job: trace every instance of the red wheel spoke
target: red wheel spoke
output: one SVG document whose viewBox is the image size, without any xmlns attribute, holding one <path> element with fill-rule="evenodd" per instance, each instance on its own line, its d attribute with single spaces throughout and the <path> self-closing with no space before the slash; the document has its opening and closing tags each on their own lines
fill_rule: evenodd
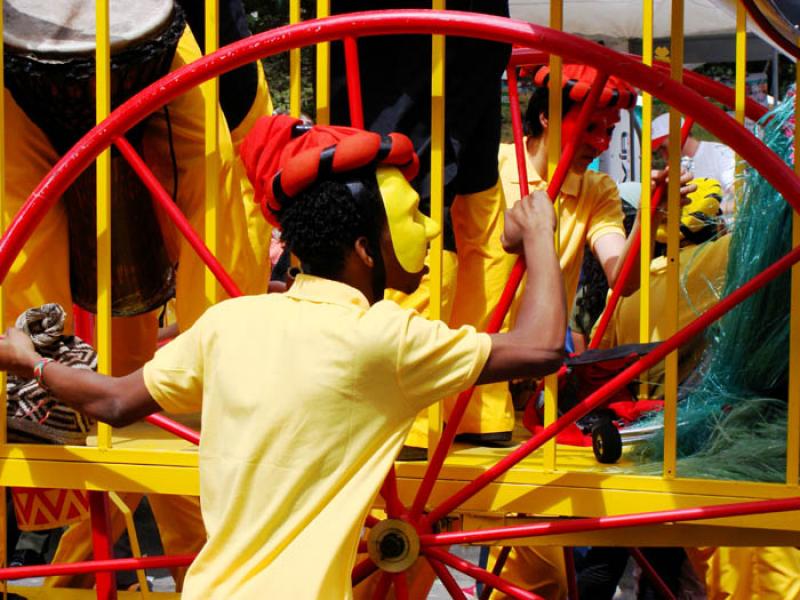
<svg viewBox="0 0 800 600">
<path fill-rule="evenodd" d="M 460 393 L 448 419 L 447 425 L 438 444 L 415 497 L 410 513 L 412 518 L 419 516 L 429 498 L 436 480 L 438 477 L 475 387 Z M 608 78 L 607 74 L 598 71 L 593 79 L 589 93 L 580 110 L 577 121 L 576 130 L 580 134 L 565 145 L 557 167 L 548 186 L 547 192 L 551 199 L 555 200 L 560 191 L 590 118 Z M 515 263 L 500 299 L 491 316 L 486 331 L 494 334 L 500 330 L 523 277 L 525 269 L 524 259 L 520 256 Z M 518 167 L 524 164 L 524 154 L 521 161 L 518 147 L 517 151 Z M 466 499 L 487 485 L 488 482 L 474 489 Z M 527 175 L 519 180 L 527 182 Z M 445 513 L 440 515 L 436 520 L 442 517 Z"/>
<path fill-rule="evenodd" d="M 106 492 L 96 491 L 89 491 L 88 496 L 90 507 L 92 546 L 93 557 L 100 561 L 113 559 L 113 549 L 114 541 L 112 537 L 108 496 Z M 114 576 L 105 570 L 95 573 L 95 582 L 98 600 L 116 600 L 117 596 L 116 584 Z"/>
<path fill-rule="evenodd" d="M 510 553 L 512 547 L 506 546 L 501 548 L 491 573 L 496 576 L 500 575 Z M 478 600 L 489 600 L 492 591 L 495 588 L 489 584 L 485 584 L 482 592 Z"/>
<path fill-rule="evenodd" d="M 200 437 L 200 433 L 190 428 L 159 413 L 149 415 L 144 420 L 163 429 L 179 437 L 196 445 L 199 445 Z"/>
<path fill-rule="evenodd" d="M 549 182 L 547 190 L 549 196 L 554 200 L 559 193 L 565 179 L 571 166 L 576 152 L 582 140 L 583 134 L 586 130 L 590 119 L 608 79 L 608 74 L 598 71 L 592 81 L 590 91 L 580 110 L 576 126 L 577 136 L 567 141 L 566 145 L 562 144 L 563 150 L 557 166 Z"/>
<path fill-rule="evenodd" d="M 392 581 L 394 588 L 396 600 L 409 600 L 409 594 L 408 581 L 406 573 L 397 573 L 392 575 Z"/>
<path fill-rule="evenodd" d="M 256 60 L 295 48 L 351 36 L 430 34 L 473 37 L 541 50 L 545 49 L 569 62 L 581 62 L 596 69 L 620 76 L 634 86 L 650 93 L 686 115 L 695 116 L 699 124 L 726 144 L 763 175 L 796 210 L 800 210 L 800 181 L 783 161 L 722 110 L 708 102 L 698 93 L 671 80 L 663 70 L 646 66 L 634 59 L 573 35 L 536 25 L 493 16 L 453 13 L 449 11 L 394 10 L 340 15 L 283 27 L 249 37 L 192 62 L 157 81 L 113 111 L 109 117 L 85 135 L 54 167 L 37 187 L 9 225 L 0 242 L 0 279 L 4 277 L 36 226 L 74 180 L 115 138 L 122 135 L 149 115 L 184 92 L 212 78 Z"/>
<path fill-rule="evenodd" d="M 344 41 L 345 65 L 349 107 L 351 126 L 362 129 L 364 128 L 363 105 L 362 101 L 359 64 L 357 41 L 353 36 L 346 36 Z"/>
<path fill-rule="evenodd" d="M 360 540 L 357 547 L 357 554 L 366 554 L 368 551 L 368 542 L 365 540 Z"/>
<path fill-rule="evenodd" d="M 700 507 L 599 517 L 562 520 L 557 520 L 532 524 L 485 529 L 475 531 L 434 534 L 424 534 L 420 536 L 420 542 L 425 552 L 433 546 L 445 546 L 455 544 L 473 544 L 499 541 L 517 538 L 555 535 L 669 523 L 761 514 L 794 511 L 800 510 L 800 497 L 792 498 L 765 500 Z"/>
<path fill-rule="evenodd" d="M 590 349 L 597 349 L 607 329 L 620 298 L 625 285 L 636 266 L 641 250 L 641 229 L 637 229 L 632 242 L 612 291 L 611 296 L 606 305 L 588 347 Z M 666 181 L 662 181 L 658 186 L 653 196 L 650 209 L 652 217 L 662 200 L 667 188 Z M 686 117 L 681 132 L 681 149 L 685 145 L 694 122 L 691 117 Z"/>
<path fill-rule="evenodd" d="M 638 548 L 628 548 L 629 552 L 640 567 L 645 575 L 658 590 L 662 597 L 668 600 L 677 600 L 672 591 L 657 572 L 652 565 Z"/>
<path fill-rule="evenodd" d="M 194 230 L 173 200 L 135 150 L 124 137 L 119 137 L 114 140 L 114 143 L 138 175 L 151 194 L 153 198 L 164 211 L 215 276 L 230 297 L 237 297 L 243 294 L 230 276 Z"/>
<path fill-rule="evenodd" d="M 385 572 L 381 572 L 378 582 L 373 593 L 372 598 L 374 600 L 385 600 L 392 582 L 392 579 L 389 573 Z"/>
<path fill-rule="evenodd" d="M 425 556 L 434 571 L 452 598 L 459 600 L 466 600 L 466 596 L 452 575 L 444 564 L 438 560 L 429 556 Z"/>
<path fill-rule="evenodd" d="M 102 572 L 129 571 L 129 570 L 183 567 L 190 565 L 196 555 L 175 555 L 171 556 L 155 556 L 136 558 L 97 560 L 93 560 L 70 563 L 57 563 L 32 566 L 0 568 L 0 581 L 37 577 L 72 575 Z"/>
<path fill-rule="evenodd" d="M 524 133 L 522 121 L 516 68 L 508 67 L 507 75 L 510 112 L 511 116 L 513 136 L 514 141 L 521 197 L 523 197 L 529 194 L 529 185 L 527 169 L 526 150 L 524 146 Z"/>
<path fill-rule="evenodd" d="M 518 587 L 491 573 L 469 562 L 441 549 L 429 547 L 424 550 L 426 557 L 430 559 L 432 564 L 437 560 L 464 573 L 486 584 L 490 584 L 495 588 L 504 592 L 514 598 L 525 600 L 545 600 L 533 593 Z"/>
<path fill-rule="evenodd" d="M 386 503 L 386 511 L 388 516 L 394 518 L 398 517 L 405 513 L 405 508 L 399 498 L 396 477 L 396 469 L 392 466 L 383 483 L 380 492 Z"/>
<path fill-rule="evenodd" d="M 353 569 L 351 576 L 352 586 L 356 586 L 373 573 L 379 569 L 370 558 L 366 558 L 360 563 L 356 565 Z"/>
<path fill-rule="evenodd" d="M 434 522 L 442 518 L 455 508 L 478 492 L 575 421 L 602 404 L 613 394 L 620 390 L 641 373 L 649 369 L 662 360 L 670 353 L 697 335 L 708 326 L 800 260 L 800 247 L 796 247 L 756 276 L 720 301 L 668 339 L 603 385 L 551 424 L 525 442 L 518 448 L 481 474 L 463 488 L 448 498 L 428 515 L 429 522 Z"/>
<path fill-rule="evenodd" d="M 577 578 L 575 566 L 574 551 L 572 547 L 564 547 L 563 551 L 568 591 L 568 600 L 579 600 L 579 595 L 578 591 Z"/>
</svg>

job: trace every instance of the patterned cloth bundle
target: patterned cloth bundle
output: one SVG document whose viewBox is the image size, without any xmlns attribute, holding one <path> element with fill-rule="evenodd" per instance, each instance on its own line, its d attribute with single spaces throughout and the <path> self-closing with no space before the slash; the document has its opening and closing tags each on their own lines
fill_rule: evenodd
<svg viewBox="0 0 800 600">
<path fill-rule="evenodd" d="M 9 441 L 84 445 L 93 421 L 77 411 L 59 402 L 49 391 L 38 384 L 35 379 L 25 379 L 9 374 L 7 384 L 7 424 Z M 77 336 L 63 336 L 66 313 L 60 305 L 51 303 L 25 311 L 16 321 L 16 326 L 30 336 L 36 350 L 40 355 L 75 368 L 97 370 L 97 355 L 93 348 Z"/>
</svg>

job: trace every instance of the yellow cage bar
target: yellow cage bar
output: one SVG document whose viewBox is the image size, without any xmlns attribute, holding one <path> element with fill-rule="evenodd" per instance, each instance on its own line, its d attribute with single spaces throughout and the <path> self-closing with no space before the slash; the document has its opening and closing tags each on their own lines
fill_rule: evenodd
<svg viewBox="0 0 800 600">
<path fill-rule="evenodd" d="M 97 241 L 97 300 L 96 345 L 98 356 L 98 373 L 111 374 L 112 345 L 111 316 L 112 297 L 111 280 L 112 259 L 111 251 L 111 152 L 109 148 L 101 153 L 97 160 L 97 199 L 96 203 Z M 97 25 L 96 40 L 96 119 L 98 123 L 107 117 L 110 112 L 110 45 L 109 22 L 109 0 L 99 0 L 96 4 L 96 21 Z M 111 447 L 112 432 L 108 425 L 101 422 L 98 426 L 98 444 L 101 449 Z"/>
<path fill-rule="evenodd" d="M 653 97 L 649 94 L 642 91 L 641 159 L 640 224 L 641 237 L 640 252 L 640 278 L 639 337 L 640 343 L 650 343 L 650 308 L 651 304 L 650 285 L 650 265 L 652 258 L 652 220 L 651 209 L 652 201 L 651 188 L 652 150 L 651 137 L 653 113 Z M 642 62 L 651 67 L 653 63 L 653 0 L 642 0 Z M 650 390 L 646 371 L 642 377 L 639 393 L 641 398 L 648 398 Z"/>
<path fill-rule="evenodd" d="M 587 449 L 560 447 L 551 442 L 543 453 L 536 453 L 458 510 L 464 522 L 511 522 L 527 513 L 556 516 L 600 516 L 652 509 L 688 508 L 700 505 L 800 495 L 798 484 L 800 437 L 800 379 L 791 370 L 787 484 L 681 479 L 675 471 L 675 405 L 676 374 L 671 375 L 667 386 L 673 396 L 667 403 L 667 441 L 664 478 L 639 476 L 606 470 L 596 465 Z M 196 495 L 199 491 L 198 456 L 192 444 L 158 435 L 142 423 L 118 431 L 101 425 L 96 447 L 52 447 L 24 444 L 6 444 L 0 436 L 0 485 L 57 487 Z M 800 523 L 777 514 L 750 518 L 735 518 L 725 522 L 648 529 L 645 534 L 654 546 L 684 541 L 688 544 L 713 543 L 741 544 L 749 541 L 786 543 L 800 537 Z M 110 280 L 110 184 L 107 152 L 98 161 L 98 346 L 102 370 L 109 372 L 111 355 Z M 434 218 L 441 223 L 443 211 L 441 168 L 443 161 L 444 109 L 444 37 L 435 35 L 432 51 L 432 209 Z M 206 205 L 205 236 L 210 249 L 216 251 L 216 186 L 211 185 L 219 175 L 219 93 L 216 81 L 206 84 Z M 437 484 L 430 502 L 437 502 L 485 470 L 498 456 L 499 450 L 457 447 L 446 463 L 441 481 Z M 97 66 L 98 120 L 108 114 L 108 1 L 98 3 Z M 641 273 L 644 286 L 649 276 L 647 210 L 649 191 L 651 97 L 644 97 L 642 173 L 643 240 Z M 328 44 L 318 46 L 317 102 L 318 121 L 327 122 L 329 114 Z M 671 260 L 675 262 L 670 294 L 677 296 L 677 229 L 679 208 L 674 182 L 669 194 Z M 409 501 L 422 476 L 424 463 L 398 464 L 398 481 L 403 499 Z M 431 250 L 431 317 L 440 317 L 441 239 Z M 550 122 L 554 133 L 561 129 L 560 58 L 551 58 L 552 97 Z M 672 56 L 674 77 L 681 78 L 677 67 L 682 65 L 682 1 L 675 0 Z M 206 53 L 216 48 L 218 23 L 215 1 L 206 0 Z M 300 50 L 292 50 L 291 111 L 300 110 Z M 652 0 L 644 0 L 644 63 L 652 62 Z M 554 377 L 548 379 L 546 407 L 547 423 L 555 419 L 557 400 Z M 640 328 L 642 340 L 649 336 L 648 293 L 643 289 Z M 671 122 L 671 169 L 679 159 L 677 115 Z M 797 364 L 800 339 L 800 326 L 793 317 L 791 363 Z M 560 139 L 552 135 L 548 163 L 550 175 L 560 155 Z M 204 291 L 208 303 L 217 300 L 217 283 L 207 272 Z M 562 1 L 551 4 L 551 25 L 561 28 L 563 21 Z M 792 316 L 800 309 L 800 275 L 793 279 Z M 632 539 L 622 532 L 594 542 L 620 544 Z M 4 182 L 5 153 L 0 139 L 0 181 Z M 585 543 L 587 537 L 574 536 L 550 542 Z M 291 20 L 300 19 L 299 2 L 292 2 Z M 329 3 L 322 0 L 317 9 L 321 16 L 329 12 Z M 431 420 L 431 431 L 440 432 L 439 417 Z M 800 243 L 800 228 L 796 215 L 795 244 Z M 0 98 L 0 123 L 6 117 Z M 0 215 L 5 195 L 0 186 Z M 437 0 L 433 8 L 444 8 L 443 0 Z M 800 143 L 795 136 L 796 153 L 800 153 Z"/>
<path fill-rule="evenodd" d="M 216 255 L 218 242 L 217 224 L 218 220 L 217 208 L 218 180 L 220 176 L 219 143 L 220 112 L 219 105 L 219 78 L 212 78 L 204 84 L 205 122 L 205 203 L 204 240 L 211 253 Z M 209 54 L 217 50 L 219 43 L 219 9 L 217 0 L 205 0 L 205 53 Z M 212 305 L 219 300 L 219 287 L 216 279 L 211 270 L 205 267 L 204 290 L 207 305 Z"/>
<path fill-rule="evenodd" d="M 552 54 L 549 59 L 550 79 L 549 87 L 548 142 L 547 154 L 548 182 L 552 177 L 561 157 L 562 90 L 562 58 Z M 558 377 L 555 373 L 544 377 L 544 425 L 548 426 L 556 420 L 558 411 Z M 550 7 L 550 27 L 557 30 L 563 29 L 563 0 L 551 0 Z M 546 469 L 552 470 L 556 469 L 557 455 L 557 449 L 555 438 L 544 445 L 544 465 Z M 560 252 L 560 224 L 559 220 L 561 200 L 559 195 L 554 199 L 557 224 L 554 238 L 556 246 L 556 253 Z"/>
<path fill-rule="evenodd" d="M 445 37 L 435 34 L 432 38 L 431 55 L 432 62 L 431 83 L 431 153 L 430 202 L 431 218 L 443 227 L 444 222 L 444 186 L 445 102 L 446 60 Z M 441 320 L 443 272 L 443 235 L 439 235 L 431 241 L 429 252 L 430 285 L 429 318 Z M 428 452 L 430 458 L 441 437 L 443 418 L 443 403 L 439 402 L 428 407 Z M 432 9 L 443 10 L 447 7 L 445 0 L 433 0 Z"/>
</svg>

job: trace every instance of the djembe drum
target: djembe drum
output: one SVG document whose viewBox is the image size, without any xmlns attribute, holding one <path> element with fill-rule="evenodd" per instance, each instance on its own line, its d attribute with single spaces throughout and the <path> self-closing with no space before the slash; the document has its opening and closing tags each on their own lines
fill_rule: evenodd
<svg viewBox="0 0 800 600">
<path fill-rule="evenodd" d="M 6 86 L 24 112 L 46 135 L 58 153 L 62 155 L 95 125 L 95 3 L 87 0 L 6 0 L 3 4 L 6 77 Z M 147 190 L 122 156 L 112 152 L 111 180 L 112 276 L 112 315 L 129 316 L 144 313 L 163 305 L 174 293 L 176 263 L 166 249 L 160 223 Z M 168 72 L 185 23 L 181 9 L 170 0 L 110 0 L 111 74 L 111 103 L 112 109 Z M 70 280 L 73 302 L 87 310 L 96 312 L 96 173 L 92 167 L 81 174 L 62 198 L 68 216 L 70 252 Z M 127 133 L 127 140 L 141 153 L 144 123 Z"/>
</svg>

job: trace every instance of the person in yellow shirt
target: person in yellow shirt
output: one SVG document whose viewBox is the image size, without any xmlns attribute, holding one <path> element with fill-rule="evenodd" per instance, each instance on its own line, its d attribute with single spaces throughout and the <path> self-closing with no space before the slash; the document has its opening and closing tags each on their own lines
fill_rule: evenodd
<svg viewBox="0 0 800 600">
<path fill-rule="evenodd" d="M 262 293 L 269 278 L 268 250 L 270 226 L 262 217 L 236 150 L 256 119 L 273 111 L 269 92 L 261 65 L 254 63 L 223 77 L 219 96 L 224 115 L 219 125 L 220 173 L 217 189 L 218 239 L 218 258 L 245 293 Z M 142 133 L 143 157 L 165 189 L 176 191 L 176 202 L 198 233 L 203 234 L 205 213 L 204 89 L 196 88 L 179 97 L 147 120 Z M 72 333 L 72 297 L 70 279 L 68 226 L 64 203 L 59 203 L 49 212 L 24 247 L 5 279 L 6 296 L 4 322 L 11 323 L 26 309 L 51 302 L 61 304 L 67 312 L 66 334 Z M 9 89 L 3 89 L 6 112 L 4 130 L 6 152 L 4 222 L 9 223 L 42 178 L 60 158 L 50 138 L 18 104 Z M 196 552 L 206 540 L 197 498 L 153 495 L 150 500 L 167 553 Z M 113 318 L 112 373 L 122 376 L 139 369 L 155 352 L 159 310 L 132 317 Z M 177 317 L 181 327 L 187 329 L 206 309 L 206 301 L 201 291 L 206 266 L 170 223 L 163 228 L 166 245 L 174 251 L 179 264 L 176 280 Z M 199 31 L 204 16 L 201 3 L 184 2 L 187 22 L 169 69 L 173 71 L 199 58 L 202 53 L 191 30 Z M 91 552 L 88 520 L 69 527 L 55 555 L 55 562 L 71 562 L 87 558 Z M 227 0 L 221 3 L 222 44 L 249 34 L 242 28 L 244 13 L 240 0 Z M 74 585 L 78 580 L 68 576 L 48 578 L 46 584 L 55 586 Z M 41 3 L 17 2 L 13 8 L 19 12 L 41 10 Z M 94 12 L 94 2 L 73 2 L 74 18 L 82 11 Z M 125 528 L 121 515 L 112 510 L 114 534 L 118 535 Z M 141 495 L 125 494 L 125 501 L 134 509 Z M 111 12 L 112 24 L 119 28 L 123 11 Z M 4 35 L 13 34 L 8 25 Z"/>
<path fill-rule="evenodd" d="M 401 135 L 382 136 L 348 128 L 323 127 L 303 128 L 300 121 L 282 116 L 261 119 L 243 144 L 242 155 L 267 218 L 282 227 L 282 239 L 301 262 L 303 270 L 287 293 L 244 297 L 223 302 L 209 309 L 193 326 L 157 352 L 144 368 L 122 378 L 109 377 L 42 360 L 22 332 L 11 328 L 0 344 L 0 368 L 36 378 L 60 399 L 94 417 L 119 426 L 158 410 L 203 413 L 199 465 L 203 515 L 209 538 L 187 574 L 184 599 L 242 597 L 351 598 L 350 575 L 362 522 L 419 409 L 475 383 L 550 373 L 562 362 L 566 319 L 563 285 L 552 243 L 556 215 L 545 193 L 533 194 L 517 204 L 506 219 L 504 242 L 509 251 L 525 253 L 533 291 L 524 294 L 517 324 L 509 333 L 490 336 L 467 326 L 455 330 L 381 298 L 387 286 L 411 293 L 421 280 L 428 241 L 438 233 L 438 227 L 418 211 L 418 197 L 406 181 L 415 174 L 417 160 L 409 140 Z"/>
</svg>

